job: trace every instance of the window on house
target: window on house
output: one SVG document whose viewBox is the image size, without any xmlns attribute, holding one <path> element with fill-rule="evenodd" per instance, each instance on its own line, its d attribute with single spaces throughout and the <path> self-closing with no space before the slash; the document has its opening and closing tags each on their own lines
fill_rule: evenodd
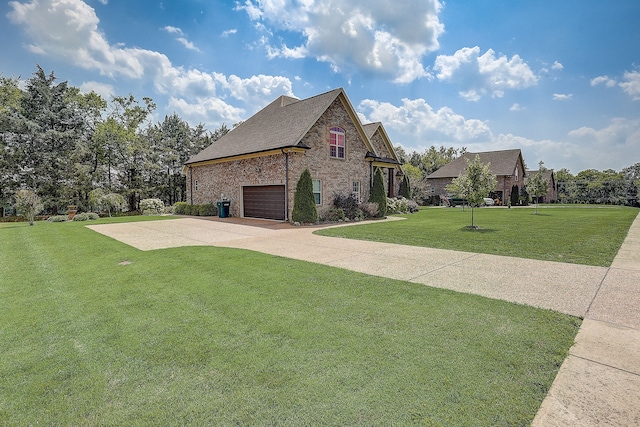
<svg viewBox="0 0 640 427">
<path fill-rule="evenodd" d="M 352 184 L 352 195 L 355 200 L 359 203 L 361 202 L 360 193 L 360 182 L 358 181 L 353 181 Z"/>
<path fill-rule="evenodd" d="M 194 187 L 195 191 L 198 191 L 198 181 L 196 180 L 194 184 Z"/>
<path fill-rule="evenodd" d="M 516 165 L 515 172 L 515 181 L 519 181 L 519 170 L 517 166 Z"/>
<path fill-rule="evenodd" d="M 338 127 L 332 127 L 330 130 L 330 157 L 334 158 L 338 158 L 345 159 L 345 131 Z"/>
<path fill-rule="evenodd" d="M 313 186 L 313 192 L 316 205 L 320 205 L 322 201 L 322 185 L 320 180 L 312 180 Z"/>
</svg>

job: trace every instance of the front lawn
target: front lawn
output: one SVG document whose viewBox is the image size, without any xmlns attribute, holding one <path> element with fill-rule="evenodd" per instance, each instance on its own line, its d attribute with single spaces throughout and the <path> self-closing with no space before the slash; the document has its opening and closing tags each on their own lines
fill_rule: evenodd
<svg viewBox="0 0 640 427">
<path fill-rule="evenodd" d="M 473 230 L 468 227 L 471 223 L 471 208 L 423 208 L 417 213 L 404 216 L 407 220 L 325 229 L 317 232 L 322 235 L 411 245 L 552 261 L 599 266 L 610 266 L 638 212 L 636 208 L 612 206 L 550 206 L 541 206 L 536 216 L 534 207 L 524 208 L 483 207 L 474 209 L 475 223 L 481 229 Z"/>
<path fill-rule="evenodd" d="M 14 425 L 411 425 L 449 426 L 529 425 L 573 342 L 581 320 L 558 313 L 248 251 L 209 247 L 194 247 L 142 252 L 90 230 L 81 223 L 0 224 L 0 425 Z"/>
</svg>

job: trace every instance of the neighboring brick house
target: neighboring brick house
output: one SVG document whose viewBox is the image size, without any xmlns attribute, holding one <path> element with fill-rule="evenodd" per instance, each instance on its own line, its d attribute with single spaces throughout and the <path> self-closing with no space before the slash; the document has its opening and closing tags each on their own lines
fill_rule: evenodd
<svg viewBox="0 0 640 427">
<path fill-rule="evenodd" d="M 555 175 L 552 169 L 547 169 L 542 171 L 543 177 L 547 180 L 548 184 L 548 192 L 544 195 L 539 198 L 539 203 L 550 203 L 557 201 L 557 187 L 555 179 Z M 537 174 L 538 170 L 526 171 L 527 179 L 529 179 Z"/>
<path fill-rule="evenodd" d="M 363 126 L 343 89 L 339 88 L 304 100 L 281 96 L 218 140 L 187 161 L 183 169 L 187 180 L 187 201 L 192 204 L 214 203 L 223 197 L 231 200 L 230 211 L 231 216 L 289 220 L 292 213 L 296 184 L 305 168 L 310 170 L 313 181 L 314 193 L 318 208 L 331 205 L 335 194 L 347 195 L 352 194 L 362 201 L 368 200 L 375 167 L 383 168 L 387 195 L 397 195 L 400 180 L 395 177 L 402 171 L 387 134 L 380 123 Z"/>
<path fill-rule="evenodd" d="M 450 184 L 453 179 L 461 175 L 467 165 L 467 159 L 472 162 L 478 154 L 481 162 L 485 164 L 489 163 L 492 173 L 496 176 L 497 184 L 495 191 L 486 196 L 499 200 L 500 203 L 504 203 L 511 195 L 511 191 L 514 185 L 518 186 L 518 192 L 523 185 L 526 174 L 522 154 L 520 149 L 505 150 L 475 153 L 468 152 L 450 162 L 426 177 L 427 181 L 431 186 L 435 195 L 449 196 L 446 186 Z"/>
</svg>

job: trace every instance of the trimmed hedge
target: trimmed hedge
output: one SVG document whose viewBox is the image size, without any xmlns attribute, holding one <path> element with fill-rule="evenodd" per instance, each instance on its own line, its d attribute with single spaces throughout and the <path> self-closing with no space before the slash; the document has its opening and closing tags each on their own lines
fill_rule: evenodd
<svg viewBox="0 0 640 427">
<path fill-rule="evenodd" d="M 201 216 L 214 216 L 218 215 L 218 212 L 217 205 L 213 204 L 204 204 L 199 206 L 199 211 L 198 215 Z"/>
<path fill-rule="evenodd" d="M 185 202 L 176 202 L 173 206 L 174 214 L 179 215 L 202 216 L 217 216 L 218 212 L 217 205 L 211 203 L 199 205 L 192 205 Z"/>
<path fill-rule="evenodd" d="M 186 207 L 188 206 L 187 202 L 177 202 L 173 205 L 174 209 L 174 214 L 179 215 L 185 215 Z"/>
<path fill-rule="evenodd" d="M 73 221 L 80 221 L 95 220 L 99 219 L 99 215 L 95 213 L 91 212 L 84 212 L 86 213 L 81 213 L 77 214 L 73 217 Z"/>
</svg>

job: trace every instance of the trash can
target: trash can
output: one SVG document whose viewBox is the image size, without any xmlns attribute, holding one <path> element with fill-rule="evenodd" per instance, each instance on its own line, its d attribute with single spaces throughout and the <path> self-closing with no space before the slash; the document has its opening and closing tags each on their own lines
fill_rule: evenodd
<svg viewBox="0 0 640 427">
<path fill-rule="evenodd" d="M 226 218 L 230 215 L 229 214 L 230 201 L 226 200 L 217 201 L 218 215 L 221 218 Z"/>
</svg>

